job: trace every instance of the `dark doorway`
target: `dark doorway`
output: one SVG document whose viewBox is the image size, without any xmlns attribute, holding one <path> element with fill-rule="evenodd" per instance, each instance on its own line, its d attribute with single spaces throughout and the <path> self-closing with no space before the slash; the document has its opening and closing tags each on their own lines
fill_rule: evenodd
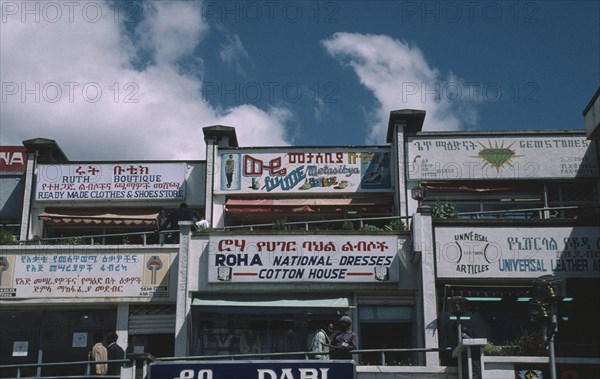
<svg viewBox="0 0 600 379">
<path fill-rule="evenodd" d="M 381 349 L 404 348 L 410 348 L 412 343 L 411 336 L 411 331 L 412 323 L 386 322 L 388 323 L 363 323 L 360 324 L 360 339 L 359 343 L 360 349 Z M 385 353 L 386 365 L 394 366 L 403 365 L 411 365 L 415 358 L 411 356 L 411 353 L 398 352 L 396 353 Z M 381 353 L 366 353 L 361 355 L 360 364 L 365 365 L 381 365 Z"/>
<path fill-rule="evenodd" d="M 173 333 L 166 334 L 130 335 L 129 347 L 132 351 L 130 352 L 143 353 L 149 353 L 156 357 L 173 357 L 174 355 L 175 338 Z"/>
</svg>

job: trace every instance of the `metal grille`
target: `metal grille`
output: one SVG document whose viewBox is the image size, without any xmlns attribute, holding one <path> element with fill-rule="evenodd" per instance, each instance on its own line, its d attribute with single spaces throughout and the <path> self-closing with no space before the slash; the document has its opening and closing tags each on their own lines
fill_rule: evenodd
<svg viewBox="0 0 600 379">
<path fill-rule="evenodd" d="M 566 203 L 591 202 L 596 200 L 596 192 L 595 187 L 593 183 L 564 183 L 560 185 L 562 200 L 565 204 Z"/>
<path fill-rule="evenodd" d="M 166 304 L 164 305 L 130 305 L 129 312 L 130 317 L 133 316 L 140 316 L 145 315 L 149 316 L 158 315 L 175 315 L 176 311 L 176 305 L 170 304 Z"/>
<path fill-rule="evenodd" d="M 176 320 L 175 311 L 175 305 L 136 305 L 130 306 L 129 321 L 129 326 L 128 330 L 130 335 L 158 334 L 174 333 Z"/>
<path fill-rule="evenodd" d="M 591 217 L 594 213 L 594 208 L 587 209 L 586 207 L 595 207 L 598 198 L 596 184 L 592 182 L 576 182 L 574 183 L 556 183 L 548 186 L 548 205 L 551 207 L 567 207 L 571 206 L 584 207 L 580 209 L 572 209 L 554 210 L 549 215 L 550 218 L 566 218 Z"/>
</svg>

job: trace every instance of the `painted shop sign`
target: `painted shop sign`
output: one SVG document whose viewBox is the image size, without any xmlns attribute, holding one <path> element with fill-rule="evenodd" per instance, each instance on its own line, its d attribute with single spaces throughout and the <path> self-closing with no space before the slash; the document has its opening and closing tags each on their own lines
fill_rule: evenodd
<svg viewBox="0 0 600 379">
<path fill-rule="evenodd" d="M 355 379 L 355 369 L 353 361 L 305 360 L 270 360 L 258 361 L 235 361 L 225 362 L 221 361 L 187 362 L 180 361 L 170 362 L 152 362 L 149 367 L 149 379 L 162 379 L 166 378 L 181 379 L 247 379 L 252 378 L 263 379 Z"/>
<path fill-rule="evenodd" d="M 437 272 L 438 278 L 508 278 L 535 278 L 542 275 L 553 274 L 567 278 L 600 278 L 600 227 L 505 228 L 464 227 L 435 228 L 435 237 Z"/>
<path fill-rule="evenodd" d="M 42 252 L 34 254 L 0 254 L 0 299 L 53 298 L 143 297 L 169 297 L 169 273 L 171 262 L 170 254 L 143 254 L 119 252 L 114 253 L 48 254 Z"/>
<path fill-rule="evenodd" d="M 390 149 L 382 148 L 367 148 L 355 150 L 320 150 L 314 149 L 290 150 L 283 152 L 262 152 L 254 150 L 242 151 L 238 150 L 224 151 L 220 154 L 220 165 L 217 191 L 243 193 L 301 193 L 305 195 L 313 193 L 334 193 L 376 191 L 391 191 L 391 156 Z"/>
<path fill-rule="evenodd" d="M 209 267 L 208 278 L 209 282 L 353 282 L 374 282 L 389 281 L 390 268 L 398 252 L 398 236 L 285 236 L 259 235 L 257 236 L 223 237 L 211 237 L 208 245 Z"/>
<path fill-rule="evenodd" d="M 17 146 L 0 146 L 0 171 L 13 172 L 24 172 L 26 168 L 27 158 L 27 152 L 26 148 Z"/>
<path fill-rule="evenodd" d="M 185 163 L 157 163 L 153 164 L 135 163 L 101 164 L 88 163 L 84 164 L 62 165 L 40 165 L 38 169 L 35 197 L 39 201 L 94 201 L 117 200 L 153 200 L 180 199 L 185 197 L 185 177 L 186 167 Z"/>
<path fill-rule="evenodd" d="M 558 136 L 556 137 L 515 137 L 471 138 L 467 137 L 443 138 L 431 138 L 415 137 L 409 138 L 408 147 L 407 173 L 409 180 L 496 179 L 556 178 L 597 177 L 599 173 L 595 145 L 583 136 Z"/>
</svg>

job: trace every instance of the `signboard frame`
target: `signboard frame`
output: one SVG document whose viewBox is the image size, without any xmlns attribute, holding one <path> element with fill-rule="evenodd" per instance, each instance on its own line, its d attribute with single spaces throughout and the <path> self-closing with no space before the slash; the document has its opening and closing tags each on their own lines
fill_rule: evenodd
<svg viewBox="0 0 600 379">
<path fill-rule="evenodd" d="M 567 278 L 600 278 L 600 227 L 588 226 L 564 227 L 517 227 L 450 226 L 446 227 L 436 227 L 434 231 L 436 255 L 436 278 L 503 279 L 532 279 L 544 275 L 554 274 Z"/>
<path fill-rule="evenodd" d="M 449 136 L 425 136 L 409 137 L 407 144 L 407 160 L 406 167 L 408 180 L 511 180 L 561 178 L 567 179 L 578 178 L 598 178 L 599 170 L 596 155 L 596 145 L 581 135 L 533 136 Z"/>
<path fill-rule="evenodd" d="M 144 300 L 150 298 L 169 300 L 174 296 L 175 289 L 171 282 L 173 263 L 175 256 L 174 252 L 146 251 L 141 252 L 131 251 L 83 251 L 67 253 L 42 251 L 31 253 L 20 253 L 5 251 L 0 252 L 1 269 L 0 276 L 0 300 L 37 299 L 41 300 L 67 298 L 89 299 L 126 297 Z"/>
<path fill-rule="evenodd" d="M 299 379 L 303 378 L 326 379 L 356 379 L 355 362 L 350 360 L 237 360 L 235 361 L 179 361 L 163 362 L 159 361 L 150 363 L 149 368 L 149 379 L 161 379 L 165 378 L 182 379 L 229 379 L 236 378 L 277 379 L 282 378 Z"/>
<path fill-rule="evenodd" d="M 400 253 L 406 245 L 406 238 L 395 234 L 365 235 L 268 235 L 210 236 L 207 247 L 208 261 L 208 283 L 254 282 L 262 283 L 281 282 L 328 282 L 332 283 L 377 282 L 398 282 L 397 273 L 393 268 L 397 267 Z"/>
<path fill-rule="evenodd" d="M 355 148 L 299 148 L 259 150 L 255 149 L 237 150 L 221 149 L 215 163 L 215 194 L 300 194 L 306 196 L 317 193 L 342 194 L 361 192 L 393 192 L 392 187 L 395 163 L 391 161 L 392 153 L 390 147 L 357 147 Z"/>
<path fill-rule="evenodd" d="M 87 163 L 52 165 L 39 165 L 36 178 L 35 201 L 109 201 L 166 200 L 183 199 L 186 195 L 186 166 L 185 162 L 171 163 L 100 163 L 91 162 Z"/>
</svg>

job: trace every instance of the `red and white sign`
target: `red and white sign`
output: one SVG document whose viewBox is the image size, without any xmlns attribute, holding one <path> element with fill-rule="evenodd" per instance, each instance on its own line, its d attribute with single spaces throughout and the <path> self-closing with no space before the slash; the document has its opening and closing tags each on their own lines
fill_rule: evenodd
<svg viewBox="0 0 600 379">
<path fill-rule="evenodd" d="M 26 168 L 27 158 L 27 151 L 24 147 L 14 146 L 0 146 L 0 171 L 20 172 L 24 172 Z"/>
<path fill-rule="evenodd" d="M 387 235 L 335 236 L 294 236 L 255 235 L 249 236 L 210 237 L 209 256 L 208 281 L 213 283 L 236 282 L 344 282 L 390 282 L 390 270 L 399 250 L 398 236 Z"/>
</svg>

